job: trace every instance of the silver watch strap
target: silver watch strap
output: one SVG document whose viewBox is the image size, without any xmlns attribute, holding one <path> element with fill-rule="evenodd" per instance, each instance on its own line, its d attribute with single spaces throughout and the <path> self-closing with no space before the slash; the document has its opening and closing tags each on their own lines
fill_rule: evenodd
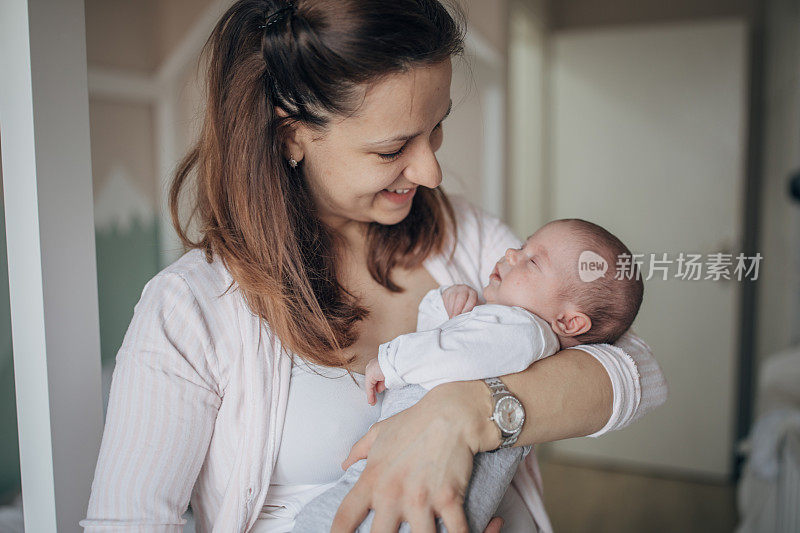
<svg viewBox="0 0 800 533">
<path fill-rule="evenodd" d="M 516 442 L 518 440 L 519 434 L 520 433 L 516 433 L 511 436 L 503 441 L 499 447 L 500 449 L 512 447 Z"/>
<path fill-rule="evenodd" d="M 493 397 L 501 393 L 511 394 L 510 392 L 503 382 L 497 377 L 487 378 L 483 380 L 489 388 Z M 520 432 L 517 432 L 506 438 L 503 438 L 503 433 L 501 429 L 501 437 L 503 439 L 498 449 L 508 448 L 513 446 L 518 439 Z M 494 420 L 494 414 L 489 420 Z"/>
<path fill-rule="evenodd" d="M 501 393 L 510 393 L 510 392 L 502 381 L 496 377 L 483 379 L 484 381 L 490 389 L 493 395 Z"/>
</svg>

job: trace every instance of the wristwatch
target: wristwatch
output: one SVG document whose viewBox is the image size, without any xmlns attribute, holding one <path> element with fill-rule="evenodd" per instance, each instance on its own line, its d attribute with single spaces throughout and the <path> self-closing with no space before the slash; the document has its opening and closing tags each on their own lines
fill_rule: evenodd
<svg viewBox="0 0 800 533">
<path fill-rule="evenodd" d="M 510 392 L 502 381 L 498 378 L 488 378 L 483 380 L 487 385 L 491 391 L 494 404 L 492 414 L 489 420 L 493 420 L 497 425 L 501 432 L 502 442 L 498 449 L 507 448 L 513 446 L 516 442 L 522 430 L 523 425 L 525 421 L 525 411 L 523 406 L 519 399 Z"/>
</svg>

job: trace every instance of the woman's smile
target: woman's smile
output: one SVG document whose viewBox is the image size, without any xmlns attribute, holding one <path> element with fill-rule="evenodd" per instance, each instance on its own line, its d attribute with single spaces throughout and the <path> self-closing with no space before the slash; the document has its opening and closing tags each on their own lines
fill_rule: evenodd
<svg viewBox="0 0 800 533">
<path fill-rule="evenodd" d="M 417 187 L 411 187 L 413 188 L 395 189 L 384 189 L 380 192 L 380 196 L 395 204 L 401 205 L 405 204 L 412 199 L 416 191 Z"/>
</svg>

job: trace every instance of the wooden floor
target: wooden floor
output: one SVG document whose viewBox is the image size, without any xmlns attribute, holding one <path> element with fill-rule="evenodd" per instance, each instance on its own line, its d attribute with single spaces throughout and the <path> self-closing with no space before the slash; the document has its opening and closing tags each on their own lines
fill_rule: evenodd
<svg viewBox="0 0 800 533">
<path fill-rule="evenodd" d="M 590 532 L 596 533 L 605 532 L 623 533 L 630 532 L 666 532 L 697 533 L 732 532 L 737 522 L 734 486 L 696 482 L 588 467 L 551 458 L 540 460 L 545 489 L 544 499 L 555 533 Z"/>
</svg>

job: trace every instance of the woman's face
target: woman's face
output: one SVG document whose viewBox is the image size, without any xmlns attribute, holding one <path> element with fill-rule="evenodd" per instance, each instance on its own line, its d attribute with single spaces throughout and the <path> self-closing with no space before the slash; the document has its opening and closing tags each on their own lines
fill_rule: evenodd
<svg viewBox="0 0 800 533">
<path fill-rule="evenodd" d="M 301 161 L 302 168 L 309 183 L 322 219 L 330 225 L 341 229 L 351 223 L 376 222 L 387 225 L 399 223 L 407 216 L 418 187 L 436 188 L 441 183 L 442 173 L 435 154 L 443 141 L 442 122 L 450 111 L 451 63 L 449 59 L 434 65 L 414 68 L 406 72 L 395 74 L 362 89 L 363 102 L 352 116 L 333 118 L 323 134 L 301 125 L 287 145 L 291 157 Z"/>
</svg>

